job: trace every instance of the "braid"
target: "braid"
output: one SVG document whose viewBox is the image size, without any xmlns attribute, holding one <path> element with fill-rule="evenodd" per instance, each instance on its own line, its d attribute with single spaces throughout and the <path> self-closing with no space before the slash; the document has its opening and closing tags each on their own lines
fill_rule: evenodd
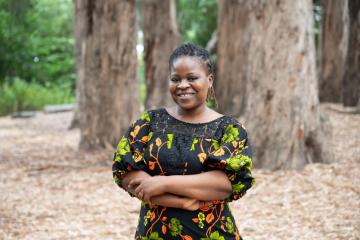
<svg viewBox="0 0 360 240">
<path fill-rule="evenodd" d="M 206 65 L 208 74 L 213 74 L 214 76 L 214 67 L 210 59 L 210 55 L 208 51 L 205 49 L 201 47 L 191 43 L 186 43 L 174 50 L 170 57 L 169 62 L 169 67 L 173 66 L 174 61 L 180 57 L 187 56 L 195 57 L 201 60 Z"/>
</svg>

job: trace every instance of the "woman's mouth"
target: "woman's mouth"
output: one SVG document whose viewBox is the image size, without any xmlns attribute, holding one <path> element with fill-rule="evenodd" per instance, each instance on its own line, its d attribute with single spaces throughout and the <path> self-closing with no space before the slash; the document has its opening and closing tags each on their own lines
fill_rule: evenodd
<svg viewBox="0 0 360 240">
<path fill-rule="evenodd" d="M 196 94 L 194 93 L 181 93 L 177 94 L 177 97 L 181 99 L 187 99 L 192 97 Z"/>
</svg>

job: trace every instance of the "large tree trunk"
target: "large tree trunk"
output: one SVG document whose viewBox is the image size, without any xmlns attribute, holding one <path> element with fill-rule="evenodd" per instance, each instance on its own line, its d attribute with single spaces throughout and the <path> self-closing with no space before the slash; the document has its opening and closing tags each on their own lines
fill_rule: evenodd
<svg viewBox="0 0 360 240">
<path fill-rule="evenodd" d="M 253 30 L 247 26 L 249 22 L 251 14 L 253 14 L 250 9 L 245 9 L 246 1 L 242 1 L 228 0 L 229 1 L 220 0 L 219 3 L 217 47 L 217 75 L 214 84 L 217 95 L 218 107 L 220 112 L 237 117 L 244 113 L 247 96 L 246 95 L 246 82 L 248 78 L 247 64 L 249 60 L 249 46 L 252 36 L 251 31 Z"/>
<path fill-rule="evenodd" d="M 348 0 L 322 0 L 322 8 L 324 13 L 322 19 L 321 52 L 320 50 L 321 58 L 320 64 L 319 89 L 320 102 L 341 102 L 342 87 L 348 46 L 349 26 Z"/>
<path fill-rule="evenodd" d="M 360 1 L 356 0 L 350 0 L 349 3 L 350 28 L 349 35 L 349 44 L 347 57 L 347 61 L 344 80 L 343 84 L 343 100 L 344 106 L 356 106 L 358 103 L 360 106 Z"/>
<path fill-rule="evenodd" d="M 76 128 L 80 127 L 80 112 L 79 114 L 80 108 L 80 90 L 84 86 L 82 86 L 84 79 L 84 67 L 82 67 L 84 63 L 83 55 L 81 50 L 82 46 L 86 46 L 82 43 L 86 38 L 87 21 L 83 20 L 87 18 L 87 9 L 88 1 L 77 1 L 73 0 L 74 11 L 75 21 L 74 33 L 75 37 L 75 48 L 76 70 L 76 76 L 77 74 L 76 83 L 76 93 L 75 91 L 76 100 L 74 109 L 74 113 L 72 121 L 70 125 L 70 129 Z"/>
<path fill-rule="evenodd" d="M 79 42 L 75 45 L 81 49 L 77 55 L 77 72 L 78 84 L 77 88 L 78 94 L 81 137 L 80 147 L 84 149 L 93 149 L 101 147 L 105 147 L 116 144 L 120 136 L 128 125 L 131 120 L 135 118 L 139 111 L 138 83 L 136 73 L 137 60 L 136 53 L 136 42 L 134 1 L 129 1 L 108 0 L 103 2 L 94 0 L 74 0 L 74 4 L 76 13 L 76 26 L 82 34 L 79 34 L 81 39 L 75 39 Z"/>
<path fill-rule="evenodd" d="M 321 134 L 317 130 L 319 125 L 318 102 L 318 90 L 315 67 L 315 51 L 313 29 L 312 0 L 296 1 L 283 0 L 275 1 L 260 0 L 246 1 L 234 1 L 222 0 L 220 13 L 224 12 L 224 7 L 229 11 L 227 15 L 222 13 L 219 23 L 219 71 L 226 73 L 233 78 L 224 82 L 225 74 L 219 74 L 220 94 L 233 98 L 229 91 L 221 92 L 223 88 L 239 89 L 236 93 L 239 98 L 247 98 L 239 102 L 231 101 L 236 105 L 230 107 L 244 109 L 245 125 L 248 129 L 253 143 L 254 151 L 254 166 L 270 169 L 301 169 L 309 162 L 321 161 L 321 148 L 317 137 Z M 237 22 L 233 29 L 227 26 L 233 21 Z M 224 48 L 229 49 L 225 53 Z"/>
<path fill-rule="evenodd" d="M 168 79 L 169 73 L 168 60 L 171 53 L 178 45 L 180 42 L 180 36 L 178 32 L 176 20 L 176 8 L 174 0 L 161 1 L 155 0 L 147 0 L 142 2 L 142 27 L 144 35 L 145 63 L 145 77 L 147 90 L 145 108 L 154 108 L 162 106 L 168 106 L 172 104 L 172 100 L 168 91 Z"/>
</svg>

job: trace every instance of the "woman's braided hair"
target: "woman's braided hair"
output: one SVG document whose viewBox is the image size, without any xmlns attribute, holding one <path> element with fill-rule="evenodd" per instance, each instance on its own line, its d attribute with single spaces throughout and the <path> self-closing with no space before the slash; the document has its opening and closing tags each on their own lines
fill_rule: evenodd
<svg viewBox="0 0 360 240">
<path fill-rule="evenodd" d="M 169 61 L 169 67 L 170 69 L 173 65 L 174 61 L 180 57 L 189 56 L 198 58 L 206 66 L 208 75 L 212 74 L 214 77 L 214 66 L 211 61 L 209 52 L 205 49 L 199 46 L 192 43 L 185 43 L 180 46 L 174 50 L 170 56 Z M 212 100 L 216 103 L 214 104 L 217 105 L 214 88 L 212 85 L 208 90 L 207 101 Z"/>
</svg>

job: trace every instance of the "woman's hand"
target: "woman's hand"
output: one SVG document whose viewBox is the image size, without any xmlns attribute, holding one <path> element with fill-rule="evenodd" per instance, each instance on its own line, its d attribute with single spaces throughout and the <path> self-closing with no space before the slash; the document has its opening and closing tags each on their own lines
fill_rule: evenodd
<svg viewBox="0 0 360 240">
<path fill-rule="evenodd" d="M 183 198 L 183 204 L 181 208 L 186 210 L 193 211 L 197 210 L 204 207 L 211 206 L 213 204 L 212 201 L 202 201 L 194 199 L 188 198 Z"/>
<path fill-rule="evenodd" d="M 126 174 L 122 180 L 122 185 L 125 189 L 133 194 L 135 193 L 135 187 L 137 186 L 130 186 L 130 181 L 134 179 L 140 179 L 151 178 L 151 176 L 147 173 L 144 171 L 141 170 L 137 171 L 133 171 Z"/>
<path fill-rule="evenodd" d="M 201 204 L 199 200 L 188 198 L 184 198 L 185 201 L 184 202 L 182 207 L 181 208 L 186 210 L 193 211 L 197 210 L 201 207 L 200 204 Z"/>
<path fill-rule="evenodd" d="M 136 178 L 132 179 L 129 183 L 129 187 L 131 188 L 135 187 L 135 192 L 133 193 L 137 196 L 136 197 L 144 201 L 149 203 L 151 198 L 151 197 L 163 194 L 166 192 L 164 183 L 165 179 L 165 176 L 152 176 L 154 177 L 146 178 Z"/>
</svg>

